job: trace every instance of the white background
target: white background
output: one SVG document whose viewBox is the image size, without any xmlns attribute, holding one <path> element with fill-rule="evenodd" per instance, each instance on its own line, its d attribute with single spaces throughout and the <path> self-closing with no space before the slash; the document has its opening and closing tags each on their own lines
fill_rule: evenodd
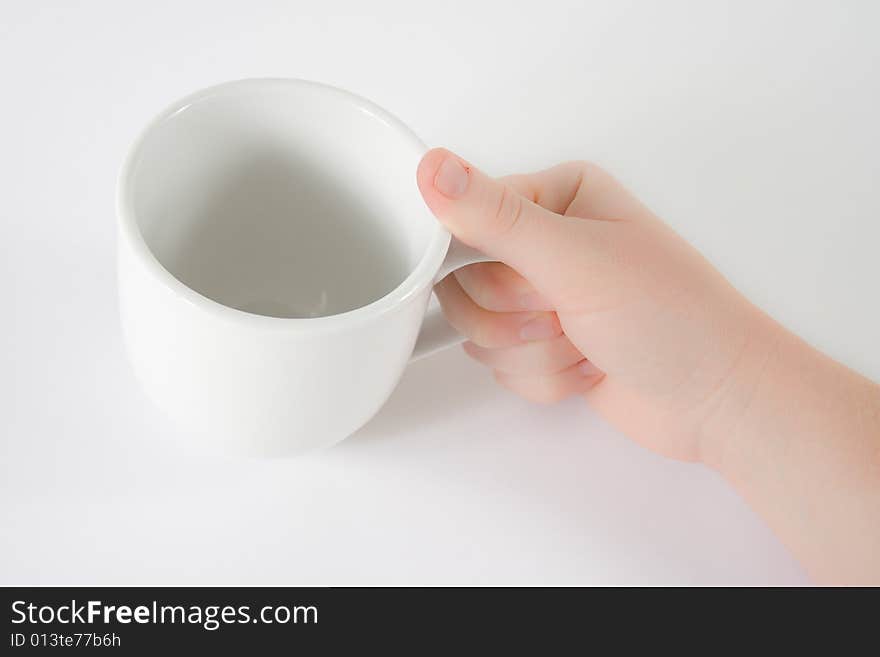
<svg viewBox="0 0 880 657">
<path fill-rule="evenodd" d="M 874 378 L 880 378 L 878 290 L 880 107 L 880 4 L 872 2 L 450 2 L 49 2 L 0 0 L 0 524 L 0 583 L 479 583 L 802 584 L 809 580 L 767 528 L 716 475 L 701 467 L 666 461 L 630 444 L 577 403 L 536 408 L 494 387 L 490 375 L 455 349 L 412 366 L 386 408 L 361 433 L 328 452 L 292 461 L 233 461 L 187 451 L 185 438 L 150 406 L 137 387 L 122 352 L 115 295 L 113 183 L 124 152 L 144 123 L 171 101 L 196 89 L 229 79 L 256 76 L 300 77 L 328 82 L 369 97 L 408 122 L 429 144 L 452 147 L 493 174 L 530 170 L 570 158 L 592 159 L 610 168 L 769 312 L 830 354 Z"/>
</svg>

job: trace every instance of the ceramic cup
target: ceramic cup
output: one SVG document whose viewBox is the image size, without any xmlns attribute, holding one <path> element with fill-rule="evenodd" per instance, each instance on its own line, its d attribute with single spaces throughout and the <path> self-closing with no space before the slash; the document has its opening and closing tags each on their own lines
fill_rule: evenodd
<svg viewBox="0 0 880 657">
<path fill-rule="evenodd" d="M 161 112 L 134 144 L 121 172 L 118 188 L 118 265 L 121 318 L 126 347 L 138 379 L 158 405 L 196 436 L 221 449 L 278 456 L 331 445 L 352 434 L 376 413 L 393 390 L 408 362 L 460 340 L 437 312 L 426 317 L 432 285 L 456 268 L 486 258 L 456 242 L 428 211 L 417 189 L 414 173 L 426 147 L 403 123 L 371 102 L 338 89 L 304 80 L 240 80 L 197 92 Z"/>
</svg>

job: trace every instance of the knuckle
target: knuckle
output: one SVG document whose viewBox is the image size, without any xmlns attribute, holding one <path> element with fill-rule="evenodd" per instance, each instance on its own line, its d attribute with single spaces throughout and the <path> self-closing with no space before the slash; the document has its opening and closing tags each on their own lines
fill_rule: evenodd
<svg viewBox="0 0 880 657">
<path fill-rule="evenodd" d="M 541 345 L 541 352 L 535 355 L 531 370 L 534 374 L 542 376 L 550 376 L 558 374 L 569 367 L 576 361 L 577 356 L 570 356 L 566 353 L 560 353 L 559 349 L 554 347 L 551 342 L 546 345 Z"/>
<path fill-rule="evenodd" d="M 580 160 L 570 163 L 577 175 L 576 195 L 584 189 L 586 184 L 590 189 L 600 188 L 606 186 L 614 180 L 610 173 L 596 163 L 586 160 Z"/>
<path fill-rule="evenodd" d="M 476 322 L 471 326 L 470 339 L 476 344 L 481 347 L 488 349 L 498 348 L 503 346 L 503 340 L 497 323 L 489 319 L 483 319 L 482 321 Z"/>
<path fill-rule="evenodd" d="M 497 383 L 530 402 L 542 405 L 551 405 L 561 400 L 565 395 L 558 389 L 552 386 L 548 386 L 546 381 L 538 377 L 512 377 L 497 369 L 492 372 Z"/>
<path fill-rule="evenodd" d="M 505 285 L 498 277 L 494 267 L 490 266 L 497 263 L 479 263 L 466 268 L 472 271 L 462 272 L 459 280 L 476 304 L 488 310 L 496 310 L 502 305 L 507 293 Z"/>
<path fill-rule="evenodd" d="M 563 166 L 569 167 L 580 176 L 582 181 L 601 175 L 608 175 L 606 171 L 600 166 L 594 162 L 587 160 L 574 160 L 565 163 Z"/>
<path fill-rule="evenodd" d="M 519 222 L 522 216 L 523 210 L 523 198 L 513 190 L 510 186 L 505 184 L 501 188 L 493 210 L 491 214 L 492 237 L 497 238 L 503 237 L 511 231 Z"/>
</svg>

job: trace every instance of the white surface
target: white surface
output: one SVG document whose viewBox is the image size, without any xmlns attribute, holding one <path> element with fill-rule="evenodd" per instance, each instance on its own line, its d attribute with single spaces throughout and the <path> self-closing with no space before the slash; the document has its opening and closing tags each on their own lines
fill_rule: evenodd
<svg viewBox="0 0 880 657">
<path fill-rule="evenodd" d="M 611 168 L 763 307 L 826 351 L 875 378 L 880 377 L 878 294 L 880 105 L 876 3 L 586 3 L 531 2 L 496 6 L 476 3 L 39 3 L 4 1 L 0 9 L 0 181 L 0 332 L 0 468 L 0 583 L 804 583 L 802 572 L 771 534 L 717 476 L 702 468 L 663 460 L 628 443 L 575 402 L 548 409 L 529 405 L 492 386 L 490 376 L 455 350 L 415 363 L 380 416 L 339 448 L 298 461 L 234 461 L 181 452 L 179 433 L 145 401 L 122 354 L 115 296 L 113 186 L 125 149 L 146 121 L 173 99 L 211 83 L 254 75 L 319 79 L 365 95 L 400 116 L 431 144 L 449 145 L 493 173 L 527 170 L 570 158 L 591 158 Z"/>
</svg>

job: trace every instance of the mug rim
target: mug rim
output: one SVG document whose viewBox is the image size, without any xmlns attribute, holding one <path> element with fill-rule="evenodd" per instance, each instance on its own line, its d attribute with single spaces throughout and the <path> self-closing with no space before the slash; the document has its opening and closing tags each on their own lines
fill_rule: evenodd
<svg viewBox="0 0 880 657">
<path fill-rule="evenodd" d="M 170 117 L 200 100 L 231 88 L 265 86 L 309 87 L 325 94 L 338 96 L 340 100 L 353 104 L 374 118 L 393 128 L 422 156 L 428 148 L 409 127 L 394 115 L 366 98 L 329 84 L 296 78 L 244 78 L 213 85 L 192 93 L 170 104 L 145 126 L 128 150 L 118 178 L 116 203 L 119 234 L 152 277 L 157 280 L 170 292 L 203 311 L 224 320 L 265 328 L 281 328 L 302 331 L 324 331 L 342 327 L 356 321 L 379 317 L 398 307 L 432 283 L 444 260 L 451 240 L 451 235 L 445 227 L 431 215 L 435 227 L 428 244 L 416 265 L 402 282 L 380 298 L 362 306 L 340 313 L 318 317 L 296 318 L 275 317 L 253 313 L 228 306 L 207 297 L 183 283 L 166 269 L 148 246 L 137 223 L 133 199 L 133 176 L 143 145 L 150 137 L 153 130 Z M 426 205 L 424 211 L 430 213 Z"/>
</svg>

